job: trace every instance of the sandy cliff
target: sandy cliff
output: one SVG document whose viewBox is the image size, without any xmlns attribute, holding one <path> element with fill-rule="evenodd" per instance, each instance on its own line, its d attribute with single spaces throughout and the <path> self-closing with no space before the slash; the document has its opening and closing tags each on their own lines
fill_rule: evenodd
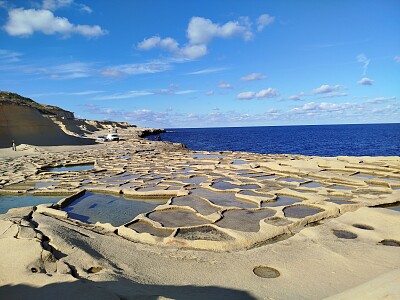
<svg viewBox="0 0 400 300">
<path fill-rule="evenodd" d="M 49 118 L 43 115 L 36 109 L 28 106 L 24 106 L 13 104 L 2 104 L 0 107 L 0 148 L 11 147 L 11 143 L 14 138 L 17 145 L 22 144 L 27 144 L 40 146 L 61 145 L 81 145 L 91 143 L 91 140 L 71 136 L 67 134 Z"/>
</svg>

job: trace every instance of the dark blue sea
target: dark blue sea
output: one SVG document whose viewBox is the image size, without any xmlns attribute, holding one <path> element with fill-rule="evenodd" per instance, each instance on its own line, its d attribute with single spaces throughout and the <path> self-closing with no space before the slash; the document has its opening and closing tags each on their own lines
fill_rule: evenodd
<svg viewBox="0 0 400 300">
<path fill-rule="evenodd" d="M 217 151 L 241 151 L 268 154 L 295 154 L 325 156 L 400 156 L 400 123 L 395 124 L 368 124 L 346 125 L 323 125 L 301 126 L 247 127 L 212 128 L 189 128 L 169 129 L 160 135 L 163 141 L 182 143 L 192 150 Z M 154 136 L 149 138 L 155 140 Z"/>
</svg>

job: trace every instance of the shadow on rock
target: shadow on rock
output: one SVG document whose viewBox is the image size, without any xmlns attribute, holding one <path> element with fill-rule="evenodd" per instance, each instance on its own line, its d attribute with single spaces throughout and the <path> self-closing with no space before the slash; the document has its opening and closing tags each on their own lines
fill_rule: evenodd
<svg viewBox="0 0 400 300">
<path fill-rule="evenodd" d="M 94 282 L 86 280 L 79 280 L 71 282 L 65 282 L 49 284 L 42 287 L 35 287 L 23 284 L 13 285 L 7 285 L 0 287 L 0 299 L 7 299 L 11 300 L 18 299 L 30 299 L 51 300 L 55 299 L 60 300 L 97 299 L 95 300 L 108 299 L 166 299 L 205 299 L 209 300 L 218 299 L 256 299 L 248 293 L 244 291 L 213 286 L 191 286 L 149 285 L 136 283 L 125 279 L 116 281 L 98 282 Z"/>
</svg>

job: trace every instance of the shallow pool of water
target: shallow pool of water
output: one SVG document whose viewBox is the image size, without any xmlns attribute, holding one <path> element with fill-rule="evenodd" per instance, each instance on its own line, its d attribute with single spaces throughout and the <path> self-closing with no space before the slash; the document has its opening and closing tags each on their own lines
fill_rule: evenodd
<svg viewBox="0 0 400 300">
<path fill-rule="evenodd" d="M 259 186 L 254 184 L 240 185 L 232 184 L 227 182 L 221 181 L 218 182 L 213 184 L 212 187 L 219 190 L 226 190 L 238 188 L 242 190 L 253 189 L 257 189 L 261 187 Z"/>
<path fill-rule="evenodd" d="M 279 195 L 277 199 L 275 201 L 267 202 L 262 202 L 262 207 L 274 207 L 291 205 L 302 201 L 302 199 L 288 196 L 284 195 Z"/>
<path fill-rule="evenodd" d="M 79 220 L 86 223 L 94 223 L 98 222 L 105 223 L 110 223 L 115 226 L 119 226 L 127 223 L 135 218 L 139 214 L 152 211 L 157 205 L 165 204 L 167 200 L 157 199 L 128 199 L 121 196 L 117 196 L 102 194 L 95 194 L 87 191 L 84 195 L 62 210 L 66 211 L 71 218 Z"/>
<path fill-rule="evenodd" d="M 13 208 L 40 205 L 38 204 L 55 203 L 57 202 L 65 196 L 35 196 L 28 194 L 25 195 L 18 196 L 4 195 L 0 195 L 0 214 L 6 213 L 9 209 Z"/>
<path fill-rule="evenodd" d="M 323 210 L 317 208 L 311 207 L 304 205 L 293 205 L 295 206 L 291 206 L 284 208 L 283 212 L 284 212 L 285 217 L 296 218 L 302 218 L 316 214 L 323 211 Z"/>
<path fill-rule="evenodd" d="M 49 172 L 57 172 L 76 171 L 81 171 L 90 170 L 94 168 L 94 164 L 82 164 L 78 165 L 75 165 L 56 167 L 45 168 L 44 171 Z"/>
</svg>

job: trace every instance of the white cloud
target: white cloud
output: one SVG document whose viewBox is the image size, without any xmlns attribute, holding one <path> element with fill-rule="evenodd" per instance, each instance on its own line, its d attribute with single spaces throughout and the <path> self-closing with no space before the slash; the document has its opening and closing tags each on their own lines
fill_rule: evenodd
<svg viewBox="0 0 400 300">
<path fill-rule="evenodd" d="M 46 10 L 49 10 L 54 11 L 60 8 L 67 7 L 72 5 L 74 1 L 72 0 L 43 0 L 42 4 L 42 8 Z"/>
<path fill-rule="evenodd" d="M 162 39 L 158 36 L 154 36 L 147 39 L 145 39 L 137 45 L 138 49 L 143 50 L 148 50 L 159 47 L 164 48 L 171 51 L 176 51 L 178 48 L 178 43 L 173 39 L 168 37 L 164 39 Z"/>
<path fill-rule="evenodd" d="M 154 95 L 185 95 L 195 93 L 198 91 L 196 90 L 178 90 L 174 89 L 177 87 L 173 86 L 171 87 L 166 89 L 150 90 L 137 90 L 111 94 L 102 96 L 98 96 L 91 98 L 94 100 L 112 100 L 127 99 L 131 99 L 139 97 Z"/>
<path fill-rule="evenodd" d="M 261 14 L 257 20 L 257 29 L 258 31 L 262 31 L 265 27 L 273 23 L 275 19 L 275 17 L 273 17 L 267 14 Z"/>
<path fill-rule="evenodd" d="M 356 57 L 358 62 L 362 63 L 363 67 L 363 71 L 362 75 L 364 75 L 365 76 L 367 72 L 367 69 L 369 65 L 370 61 L 365 54 L 362 53 L 360 54 Z"/>
<path fill-rule="evenodd" d="M 206 96 L 210 96 L 214 95 L 214 91 L 207 91 L 206 94 Z"/>
<path fill-rule="evenodd" d="M 256 98 L 257 99 L 269 98 L 273 98 L 279 96 L 279 94 L 277 90 L 272 88 L 268 88 L 260 91 L 256 93 L 257 92 L 245 92 L 239 93 L 236 97 L 237 99 L 244 100 L 248 100 Z"/>
<path fill-rule="evenodd" d="M 48 93 L 32 94 L 28 96 L 33 97 L 51 96 L 61 95 L 76 96 L 84 96 L 96 94 L 101 93 L 105 92 L 103 91 L 91 90 L 86 90 L 88 91 L 70 92 L 54 92 Z"/>
<path fill-rule="evenodd" d="M 177 41 L 169 37 L 162 39 L 158 36 L 153 36 L 138 43 L 137 48 L 140 50 L 150 50 L 155 48 L 159 48 L 167 50 L 171 52 L 179 58 L 193 60 L 201 57 L 207 54 L 207 49 L 206 45 L 185 45 L 184 47 L 180 48 Z"/>
<path fill-rule="evenodd" d="M 76 3 L 72 0 L 43 0 L 41 6 L 39 7 L 46 10 L 55 11 L 62 8 L 73 7 L 79 9 L 79 11 L 86 13 L 92 13 L 93 11 L 90 7 L 84 4 Z"/>
<path fill-rule="evenodd" d="M 222 80 L 218 85 L 219 88 L 226 89 L 232 89 L 233 87 L 231 84 L 223 82 Z"/>
<path fill-rule="evenodd" d="M 192 60 L 202 57 L 206 55 L 208 51 L 206 45 L 187 45 L 181 49 L 178 53 L 179 54 L 183 57 L 181 58 Z"/>
<path fill-rule="evenodd" d="M 188 73 L 185 74 L 188 75 L 195 75 L 206 74 L 220 72 L 228 69 L 226 68 L 206 68 L 208 69 L 204 69 Z"/>
<path fill-rule="evenodd" d="M 256 94 L 256 98 L 270 98 L 277 97 L 279 95 L 278 91 L 272 88 L 267 88 L 269 89 L 262 90 Z"/>
<path fill-rule="evenodd" d="M 56 17 L 50 10 L 38 9 L 27 9 L 20 8 L 16 9 L 13 9 L 8 12 L 9 17 L 5 26 L 4 29 L 9 35 L 13 36 L 26 37 L 30 36 L 36 32 L 41 32 L 47 35 L 60 34 L 66 37 L 70 36 L 72 34 L 79 34 L 88 37 L 97 37 L 105 34 L 107 32 L 97 25 L 92 26 L 86 25 L 75 25 L 69 22 L 68 18 Z"/>
<path fill-rule="evenodd" d="M 95 72 L 92 68 L 91 64 L 80 62 L 75 62 L 47 67 L 39 67 L 27 68 L 25 71 L 28 73 L 33 73 L 46 74 L 49 78 L 54 79 L 70 79 L 83 78 L 91 76 Z"/>
<path fill-rule="evenodd" d="M 204 18 L 200 17 L 192 17 L 189 23 L 187 30 L 187 36 L 191 44 L 207 44 L 215 37 L 225 38 L 229 38 L 235 36 L 242 36 L 246 40 L 252 39 L 252 34 L 251 30 L 250 25 L 247 19 L 243 19 L 236 21 L 230 21 L 222 25 L 214 23 L 209 19 Z"/>
<path fill-rule="evenodd" d="M 341 87 L 340 85 L 330 86 L 332 85 L 324 84 L 326 85 L 321 85 L 321 86 L 313 90 L 314 95 L 315 94 L 319 94 L 328 93 L 339 90 Z"/>
<path fill-rule="evenodd" d="M 292 109 L 284 111 L 283 110 L 271 109 L 252 114 L 246 113 L 240 113 L 232 110 L 224 111 L 215 108 L 206 113 L 184 112 L 174 112 L 173 108 L 157 112 L 145 108 L 129 111 L 107 108 L 102 108 L 92 104 L 84 105 L 86 111 L 89 111 L 94 114 L 99 114 L 108 119 L 132 121 L 137 124 L 153 127 L 157 126 L 164 127 L 173 127 L 220 126 L 235 125 L 240 126 L 244 125 L 281 124 L 284 122 L 288 124 L 310 124 L 321 123 L 356 122 L 365 122 L 366 119 L 381 122 L 387 117 L 391 118 L 400 115 L 400 104 L 396 103 L 383 106 L 376 106 L 367 102 L 359 103 L 348 103 L 310 102 Z"/>
<path fill-rule="evenodd" d="M 287 98 L 290 100 L 295 101 L 301 101 L 305 99 L 303 99 L 299 96 L 298 95 L 294 95 Z"/>
<path fill-rule="evenodd" d="M 331 93 L 327 93 L 322 95 L 318 97 L 319 99 L 324 98 L 328 98 L 343 97 L 348 96 L 348 94 L 346 93 L 340 93 L 335 92 Z"/>
<path fill-rule="evenodd" d="M 110 95 L 100 96 L 92 98 L 94 100 L 112 100 L 129 99 L 146 96 L 155 94 L 153 92 L 145 91 L 128 91 L 128 92 L 112 94 Z"/>
<path fill-rule="evenodd" d="M 166 62 L 158 62 L 153 62 L 138 64 L 127 64 L 119 65 L 108 67 L 100 71 L 100 74 L 107 77 L 119 77 L 129 75 L 148 74 L 152 74 L 166 71 L 171 69 L 171 65 Z"/>
<path fill-rule="evenodd" d="M 265 76 L 260 73 L 252 73 L 250 74 L 249 74 L 241 78 L 242 81 L 254 81 L 264 79 L 267 77 Z"/>
<path fill-rule="evenodd" d="M 173 94 L 178 95 L 183 95 L 195 93 L 198 91 L 196 90 L 184 90 L 180 91 L 177 91 Z"/>
<path fill-rule="evenodd" d="M 395 56 L 394 58 L 395 62 L 400 63 L 400 56 Z"/>
<path fill-rule="evenodd" d="M 162 38 L 158 36 L 149 37 L 136 45 L 139 50 L 148 50 L 156 48 L 167 50 L 171 52 L 175 57 L 176 59 L 185 60 L 194 60 L 205 56 L 208 52 L 208 44 L 215 38 L 223 38 L 225 39 L 239 36 L 246 40 L 252 39 L 253 35 L 251 27 L 253 27 L 248 17 L 242 17 L 235 21 L 230 21 L 221 25 L 213 22 L 209 19 L 198 17 L 192 17 L 189 23 L 186 31 L 187 39 L 188 39 L 187 43 L 181 46 L 179 44 L 175 39 L 169 37 L 167 38 Z"/>
<path fill-rule="evenodd" d="M 309 102 L 300 107 L 294 108 L 293 109 L 289 111 L 289 113 L 300 114 L 315 114 L 325 112 L 339 112 L 354 108 L 358 106 L 358 104 L 352 103 L 341 103 L 341 104 L 322 102 L 323 103 Z"/>
<path fill-rule="evenodd" d="M 366 77 L 363 78 L 357 82 L 358 84 L 363 85 L 373 85 L 374 81 L 375 80 L 372 80 Z"/>
<path fill-rule="evenodd" d="M 11 63 L 20 61 L 20 57 L 23 55 L 20 53 L 4 49 L 0 49 L 0 61 L 2 61 L 4 63 Z"/>
<path fill-rule="evenodd" d="M 393 100 L 394 100 L 397 98 L 394 96 L 390 97 L 379 97 L 372 99 L 368 100 L 367 103 L 371 103 L 375 104 L 387 102 Z"/>
<path fill-rule="evenodd" d="M 79 4 L 79 7 L 80 11 L 91 14 L 93 11 L 89 6 L 83 4 Z"/>
<path fill-rule="evenodd" d="M 254 99 L 256 97 L 256 93 L 254 92 L 241 92 L 243 93 L 239 93 L 236 97 L 238 99 L 245 100 Z"/>
</svg>

